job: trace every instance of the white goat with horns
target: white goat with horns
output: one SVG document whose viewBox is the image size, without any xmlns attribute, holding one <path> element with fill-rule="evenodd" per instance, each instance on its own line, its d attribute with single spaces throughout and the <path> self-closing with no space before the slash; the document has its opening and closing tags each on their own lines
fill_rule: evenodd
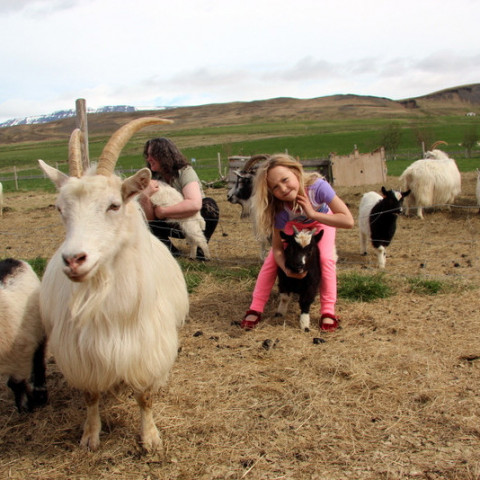
<svg viewBox="0 0 480 480">
<path fill-rule="evenodd" d="M 91 167 L 83 177 L 80 166 L 80 130 L 72 132 L 69 149 L 70 177 L 38 160 L 42 169 L 60 191 L 56 203 L 66 228 L 66 238 L 48 264 L 41 283 L 40 300 L 41 312 L 48 336 L 50 349 L 60 370 L 70 385 L 84 391 L 88 411 L 80 444 L 93 450 L 99 447 L 101 424 L 99 410 L 99 395 L 121 383 L 133 388 L 141 413 L 141 444 L 147 450 L 158 450 L 162 442 L 152 414 L 152 394 L 165 384 L 178 351 L 178 329 L 183 323 L 189 311 L 188 293 L 181 269 L 166 247 L 150 233 L 136 197 L 150 183 L 151 173 L 146 167 L 124 181 L 112 172 L 121 150 L 132 135 L 142 127 L 172 122 L 160 118 L 144 117 L 128 123 L 114 133 L 102 151 L 97 168 Z"/>
<path fill-rule="evenodd" d="M 451 158 L 444 152 L 435 148 L 440 144 L 446 144 L 442 141 L 438 141 L 432 146 L 430 151 L 427 151 L 424 159 L 417 160 L 404 170 L 399 179 L 403 186 L 403 190 L 411 190 L 411 194 L 405 199 L 405 214 L 409 215 L 411 205 L 417 207 L 417 215 L 420 219 L 424 218 L 423 212 L 424 208 L 446 205 L 450 208 L 450 206 L 461 192 L 461 175 L 455 160 Z"/>
</svg>

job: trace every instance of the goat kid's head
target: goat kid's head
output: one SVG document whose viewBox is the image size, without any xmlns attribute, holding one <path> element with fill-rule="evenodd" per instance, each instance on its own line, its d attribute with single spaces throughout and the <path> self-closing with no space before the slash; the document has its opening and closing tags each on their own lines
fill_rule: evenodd
<svg viewBox="0 0 480 480">
<path fill-rule="evenodd" d="M 403 209 L 403 202 L 404 198 L 408 196 L 411 192 L 411 190 L 407 190 L 406 192 L 402 192 L 391 189 L 392 190 L 388 190 L 382 185 L 383 207 L 383 211 L 391 213 L 398 214 L 402 213 Z"/>
<path fill-rule="evenodd" d="M 227 194 L 227 200 L 233 204 L 245 204 L 251 198 L 253 187 L 253 180 L 260 164 L 269 157 L 267 154 L 258 154 L 251 157 L 245 164 L 241 170 L 235 170 L 236 180 L 234 184 Z"/>
<path fill-rule="evenodd" d="M 246 201 L 250 198 L 252 193 L 253 179 L 254 174 L 248 172 L 244 172 L 236 170 L 234 173 L 236 175 L 236 179 L 235 183 L 232 187 L 227 194 L 227 199 L 231 204 L 241 203 L 241 201 Z"/>
<path fill-rule="evenodd" d="M 66 237 L 58 252 L 63 262 L 63 271 L 71 281 L 81 282 L 93 277 L 99 268 L 110 263 L 127 244 L 137 238 L 139 227 L 148 231 L 137 204 L 131 201 L 150 183 L 151 173 L 148 168 L 144 168 L 125 180 L 114 174 L 115 164 L 122 149 L 133 134 L 141 128 L 149 125 L 171 123 L 170 120 L 151 117 L 142 117 L 126 124 L 115 132 L 107 143 L 103 150 L 96 168 L 90 168 L 86 174 L 82 176 L 81 161 L 80 130 L 76 129 L 71 135 L 69 145 L 69 176 L 39 160 L 40 167 L 55 185 L 59 191 L 56 206 L 62 217 L 66 230 Z M 133 220 L 140 218 L 141 222 Z"/>
<path fill-rule="evenodd" d="M 294 273 L 302 273 L 307 270 L 311 259 L 314 255 L 317 249 L 317 245 L 323 235 L 324 231 L 322 229 L 315 235 L 315 229 L 304 229 L 300 231 L 294 227 L 294 234 L 289 235 L 281 231 L 280 234 L 282 239 L 286 242 L 285 255 L 285 266 Z"/>
</svg>

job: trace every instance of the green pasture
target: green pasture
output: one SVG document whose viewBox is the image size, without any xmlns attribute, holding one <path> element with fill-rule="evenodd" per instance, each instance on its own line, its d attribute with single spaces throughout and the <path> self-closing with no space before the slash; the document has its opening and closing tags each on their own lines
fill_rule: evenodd
<svg viewBox="0 0 480 480">
<path fill-rule="evenodd" d="M 387 150 L 387 166 L 389 175 L 398 176 L 411 163 L 422 156 L 421 141 L 429 148 L 434 141 L 443 140 L 449 144 L 441 147 L 455 158 L 461 171 L 470 171 L 480 167 L 480 148 L 477 142 L 470 153 L 462 146 L 467 134 L 480 132 L 480 119 L 462 116 L 433 116 L 425 118 L 376 119 L 317 121 L 291 121 L 210 127 L 172 131 L 169 135 L 177 144 L 188 159 L 196 159 L 195 166 L 201 179 L 210 183 L 220 178 L 218 167 L 218 155 L 220 155 L 222 175 L 228 170 L 228 157 L 234 155 L 251 155 L 257 153 L 267 153 L 286 152 L 301 159 L 326 158 L 333 152 L 342 155 L 350 154 L 356 146 L 361 153 L 369 152 L 385 144 L 386 131 L 394 129 L 397 136 L 397 144 L 394 151 Z M 68 138 L 62 141 L 27 142 L 0 146 L 0 175 L 5 191 L 15 191 L 14 166 L 21 180 L 18 186 L 20 190 L 40 189 L 53 191 L 53 187 L 48 180 L 40 178 L 41 173 L 36 160 L 40 158 L 66 172 L 66 161 L 68 154 Z M 149 138 L 140 131 L 124 148 L 117 164 L 118 169 L 137 169 L 145 165 L 142 154 L 144 142 Z M 89 132 L 89 153 L 91 161 L 96 161 L 108 138 Z"/>
</svg>

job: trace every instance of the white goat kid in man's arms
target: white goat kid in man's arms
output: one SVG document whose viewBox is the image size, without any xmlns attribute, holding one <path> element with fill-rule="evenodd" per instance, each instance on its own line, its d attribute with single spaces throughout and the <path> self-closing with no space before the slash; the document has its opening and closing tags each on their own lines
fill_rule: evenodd
<svg viewBox="0 0 480 480">
<path fill-rule="evenodd" d="M 150 183 L 151 173 L 146 167 L 124 181 L 113 173 L 117 158 L 130 137 L 142 127 L 171 121 L 146 116 L 129 122 L 114 133 L 102 151 L 97 168 L 92 167 L 82 176 L 80 157 L 80 130 L 74 130 L 69 147 L 70 176 L 40 161 L 40 166 L 58 189 L 56 205 L 66 229 L 65 239 L 48 264 L 42 280 L 40 292 L 40 308 L 48 336 L 50 349 L 60 370 L 70 385 L 84 391 L 87 409 L 81 445 L 92 450 L 97 449 L 100 443 L 101 422 L 99 412 L 99 400 L 102 392 L 107 392 L 116 385 L 123 384 L 133 389 L 141 414 L 140 440 L 144 450 L 159 450 L 162 442 L 153 418 L 152 394 L 165 384 L 178 352 L 178 329 L 184 322 L 189 310 L 189 301 L 185 279 L 178 263 L 166 247 L 150 232 L 137 198 Z"/>
<path fill-rule="evenodd" d="M 195 259 L 197 255 L 197 246 L 203 250 L 205 258 L 210 259 L 211 257 L 207 241 L 204 234 L 205 226 L 205 221 L 199 211 L 191 217 L 179 219 L 164 219 L 168 223 L 178 225 L 184 234 L 187 241 L 190 246 L 190 258 Z M 163 207 L 177 204 L 184 200 L 183 195 L 174 188 L 165 182 L 152 180 L 156 183 L 157 188 L 149 198 L 154 205 Z"/>
</svg>

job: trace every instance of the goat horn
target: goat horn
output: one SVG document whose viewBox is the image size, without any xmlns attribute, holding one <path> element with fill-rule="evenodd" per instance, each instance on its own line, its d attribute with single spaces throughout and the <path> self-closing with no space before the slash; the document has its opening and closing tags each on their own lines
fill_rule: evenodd
<svg viewBox="0 0 480 480">
<path fill-rule="evenodd" d="M 100 175 L 108 176 L 112 174 L 121 151 L 131 137 L 139 130 L 147 126 L 159 124 L 168 124 L 173 123 L 173 121 L 156 117 L 142 117 L 131 121 L 121 127 L 112 135 L 102 151 L 99 160 L 96 173 Z"/>
<path fill-rule="evenodd" d="M 81 129 L 77 128 L 73 130 L 73 131 L 70 137 L 68 150 L 69 168 L 69 175 L 72 177 L 76 177 L 80 178 L 82 175 L 81 147 Z"/>
<path fill-rule="evenodd" d="M 269 158 L 269 154 L 258 154 L 250 157 L 245 164 L 243 168 L 244 173 L 245 172 L 250 172 L 253 166 L 254 166 L 258 163 L 266 160 Z"/>
<path fill-rule="evenodd" d="M 448 143 L 444 141 L 436 141 L 438 142 L 433 142 L 435 143 L 431 146 L 430 150 L 434 150 L 437 146 L 441 144 L 448 145 Z"/>
</svg>

